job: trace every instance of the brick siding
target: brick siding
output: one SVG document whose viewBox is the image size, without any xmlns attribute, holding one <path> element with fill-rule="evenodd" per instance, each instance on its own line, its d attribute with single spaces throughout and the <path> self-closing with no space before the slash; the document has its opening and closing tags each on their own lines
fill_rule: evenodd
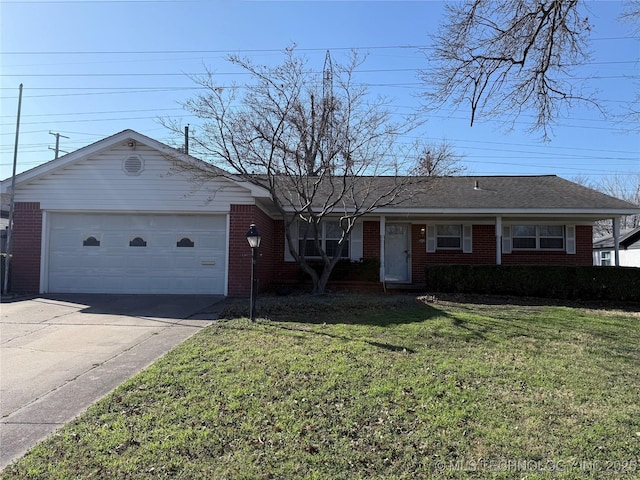
<svg viewBox="0 0 640 480">
<path fill-rule="evenodd" d="M 271 219 L 261 210 L 257 207 L 252 205 L 231 205 L 230 217 L 228 295 L 232 297 L 249 297 L 251 290 L 252 252 L 246 239 L 246 234 L 251 224 L 255 223 L 257 229 L 261 236 L 261 244 L 258 251 L 258 290 L 263 290 L 269 287 L 274 269 L 274 225 Z"/>
<path fill-rule="evenodd" d="M 38 293 L 40 286 L 40 270 L 42 227 L 42 213 L 39 202 L 16 202 L 14 206 L 14 227 L 12 235 L 12 251 L 13 255 L 10 264 L 10 288 L 12 292 L 25 293 Z"/>
<path fill-rule="evenodd" d="M 381 259 L 380 250 L 380 223 L 377 221 L 363 221 L 363 257 L 366 259 Z"/>
</svg>

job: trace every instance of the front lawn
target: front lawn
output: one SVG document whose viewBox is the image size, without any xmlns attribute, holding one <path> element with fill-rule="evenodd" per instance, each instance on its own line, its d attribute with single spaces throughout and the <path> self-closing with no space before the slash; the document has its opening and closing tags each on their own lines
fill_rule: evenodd
<svg viewBox="0 0 640 480">
<path fill-rule="evenodd" d="M 334 296 L 317 299 L 302 297 L 260 299 L 264 318 L 253 324 L 244 318 L 222 320 L 198 334 L 92 407 L 85 414 L 33 449 L 25 458 L 5 469 L 1 478 L 80 479 L 285 479 L 556 478 L 640 477 L 640 317 L 637 312 L 526 304 L 492 304 L 464 301 L 428 301 L 407 296 Z"/>
</svg>

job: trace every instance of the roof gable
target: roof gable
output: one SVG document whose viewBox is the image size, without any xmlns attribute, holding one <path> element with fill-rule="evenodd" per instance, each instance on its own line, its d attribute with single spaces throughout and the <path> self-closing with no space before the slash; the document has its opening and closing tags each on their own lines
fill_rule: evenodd
<svg viewBox="0 0 640 480">
<path fill-rule="evenodd" d="M 165 144 L 130 129 L 127 129 L 51 161 L 45 163 L 16 175 L 16 186 L 27 183 L 68 168 L 88 158 L 119 147 L 129 147 L 134 154 L 138 145 L 143 145 L 157 151 L 169 161 L 174 162 L 178 165 L 182 165 L 200 169 L 206 172 L 208 176 L 222 177 L 247 190 L 255 197 L 266 197 L 265 191 L 215 166 L 183 153 Z M 10 179 L 5 179 L 2 183 L 0 191 L 5 192 L 10 188 Z"/>
<path fill-rule="evenodd" d="M 628 248 L 633 245 L 637 243 L 640 245 L 640 227 L 635 227 L 637 228 L 621 233 L 618 242 L 620 246 L 624 248 Z M 593 249 L 613 249 L 615 246 L 615 244 L 613 236 L 609 236 L 604 238 L 600 239 L 593 243 Z"/>
</svg>

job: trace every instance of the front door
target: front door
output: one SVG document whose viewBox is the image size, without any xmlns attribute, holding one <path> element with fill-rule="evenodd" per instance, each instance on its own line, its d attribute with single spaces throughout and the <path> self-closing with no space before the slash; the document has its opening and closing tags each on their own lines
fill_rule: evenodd
<svg viewBox="0 0 640 480">
<path fill-rule="evenodd" d="M 385 262 L 385 281 L 392 282 L 406 283 L 411 281 L 410 272 L 411 263 L 410 246 L 410 224 L 400 223 L 386 223 L 385 228 L 384 256 Z"/>
</svg>

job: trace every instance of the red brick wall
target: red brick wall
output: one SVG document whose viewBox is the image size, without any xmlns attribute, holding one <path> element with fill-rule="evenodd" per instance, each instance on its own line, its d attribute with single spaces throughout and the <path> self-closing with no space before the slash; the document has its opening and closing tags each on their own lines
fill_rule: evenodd
<svg viewBox="0 0 640 480">
<path fill-rule="evenodd" d="M 472 253 L 463 253 L 462 250 L 439 250 L 426 254 L 427 259 L 426 264 L 496 264 L 496 258 L 495 252 L 496 248 L 495 225 L 472 225 Z M 424 245 L 420 246 L 426 250 Z"/>
<path fill-rule="evenodd" d="M 380 250 L 380 222 L 376 221 L 363 221 L 363 258 L 368 259 L 381 259 Z"/>
<path fill-rule="evenodd" d="M 425 279 L 425 267 L 430 264 L 496 264 L 496 248 L 495 225 L 472 225 L 472 253 L 463 253 L 462 250 L 438 250 L 434 252 L 427 253 L 425 243 L 420 243 L 421 235 L 420 231 L 426 225 L 412 225 L 412 281 L 415 283 L 424 283 Z"/>
<path fill-rule="evenodd" d="M 250 297 L 251 286 L 252 252 L 246 239 L 246 234 L 251 224 L 255 223 L 261 238 L 261 244 L 258 251 L 258 282 L 259 290 L 263 290 L 269 287 L 274 269 L 274 228 L 273 221 L 261 210 L 257 207 L 252 205 L 231 205 L 230 215 L 229 264 L 228 295 L 232 297 Z"/>
<path fill-rule="evenodd" d="M 14 206 L 14 228 L 12 234 L 12 248 L 13 256 L 10 263 L 11 287 L 11 292 L 28 293 L 39 293 L 42 226 L 42 213 L 39 202 L 16 202 Z"/>
<path fill-rule="evenodd" d="M 285 284 L 289 284 L 298 281 L 301 274 L 297 261 L 284 261 L 285 256 L 286 242 L 284 221 L 280 220 L 274 221 L 274 260 L 275 264 L 273 282 L 274 285 Z"/>
</svg>

